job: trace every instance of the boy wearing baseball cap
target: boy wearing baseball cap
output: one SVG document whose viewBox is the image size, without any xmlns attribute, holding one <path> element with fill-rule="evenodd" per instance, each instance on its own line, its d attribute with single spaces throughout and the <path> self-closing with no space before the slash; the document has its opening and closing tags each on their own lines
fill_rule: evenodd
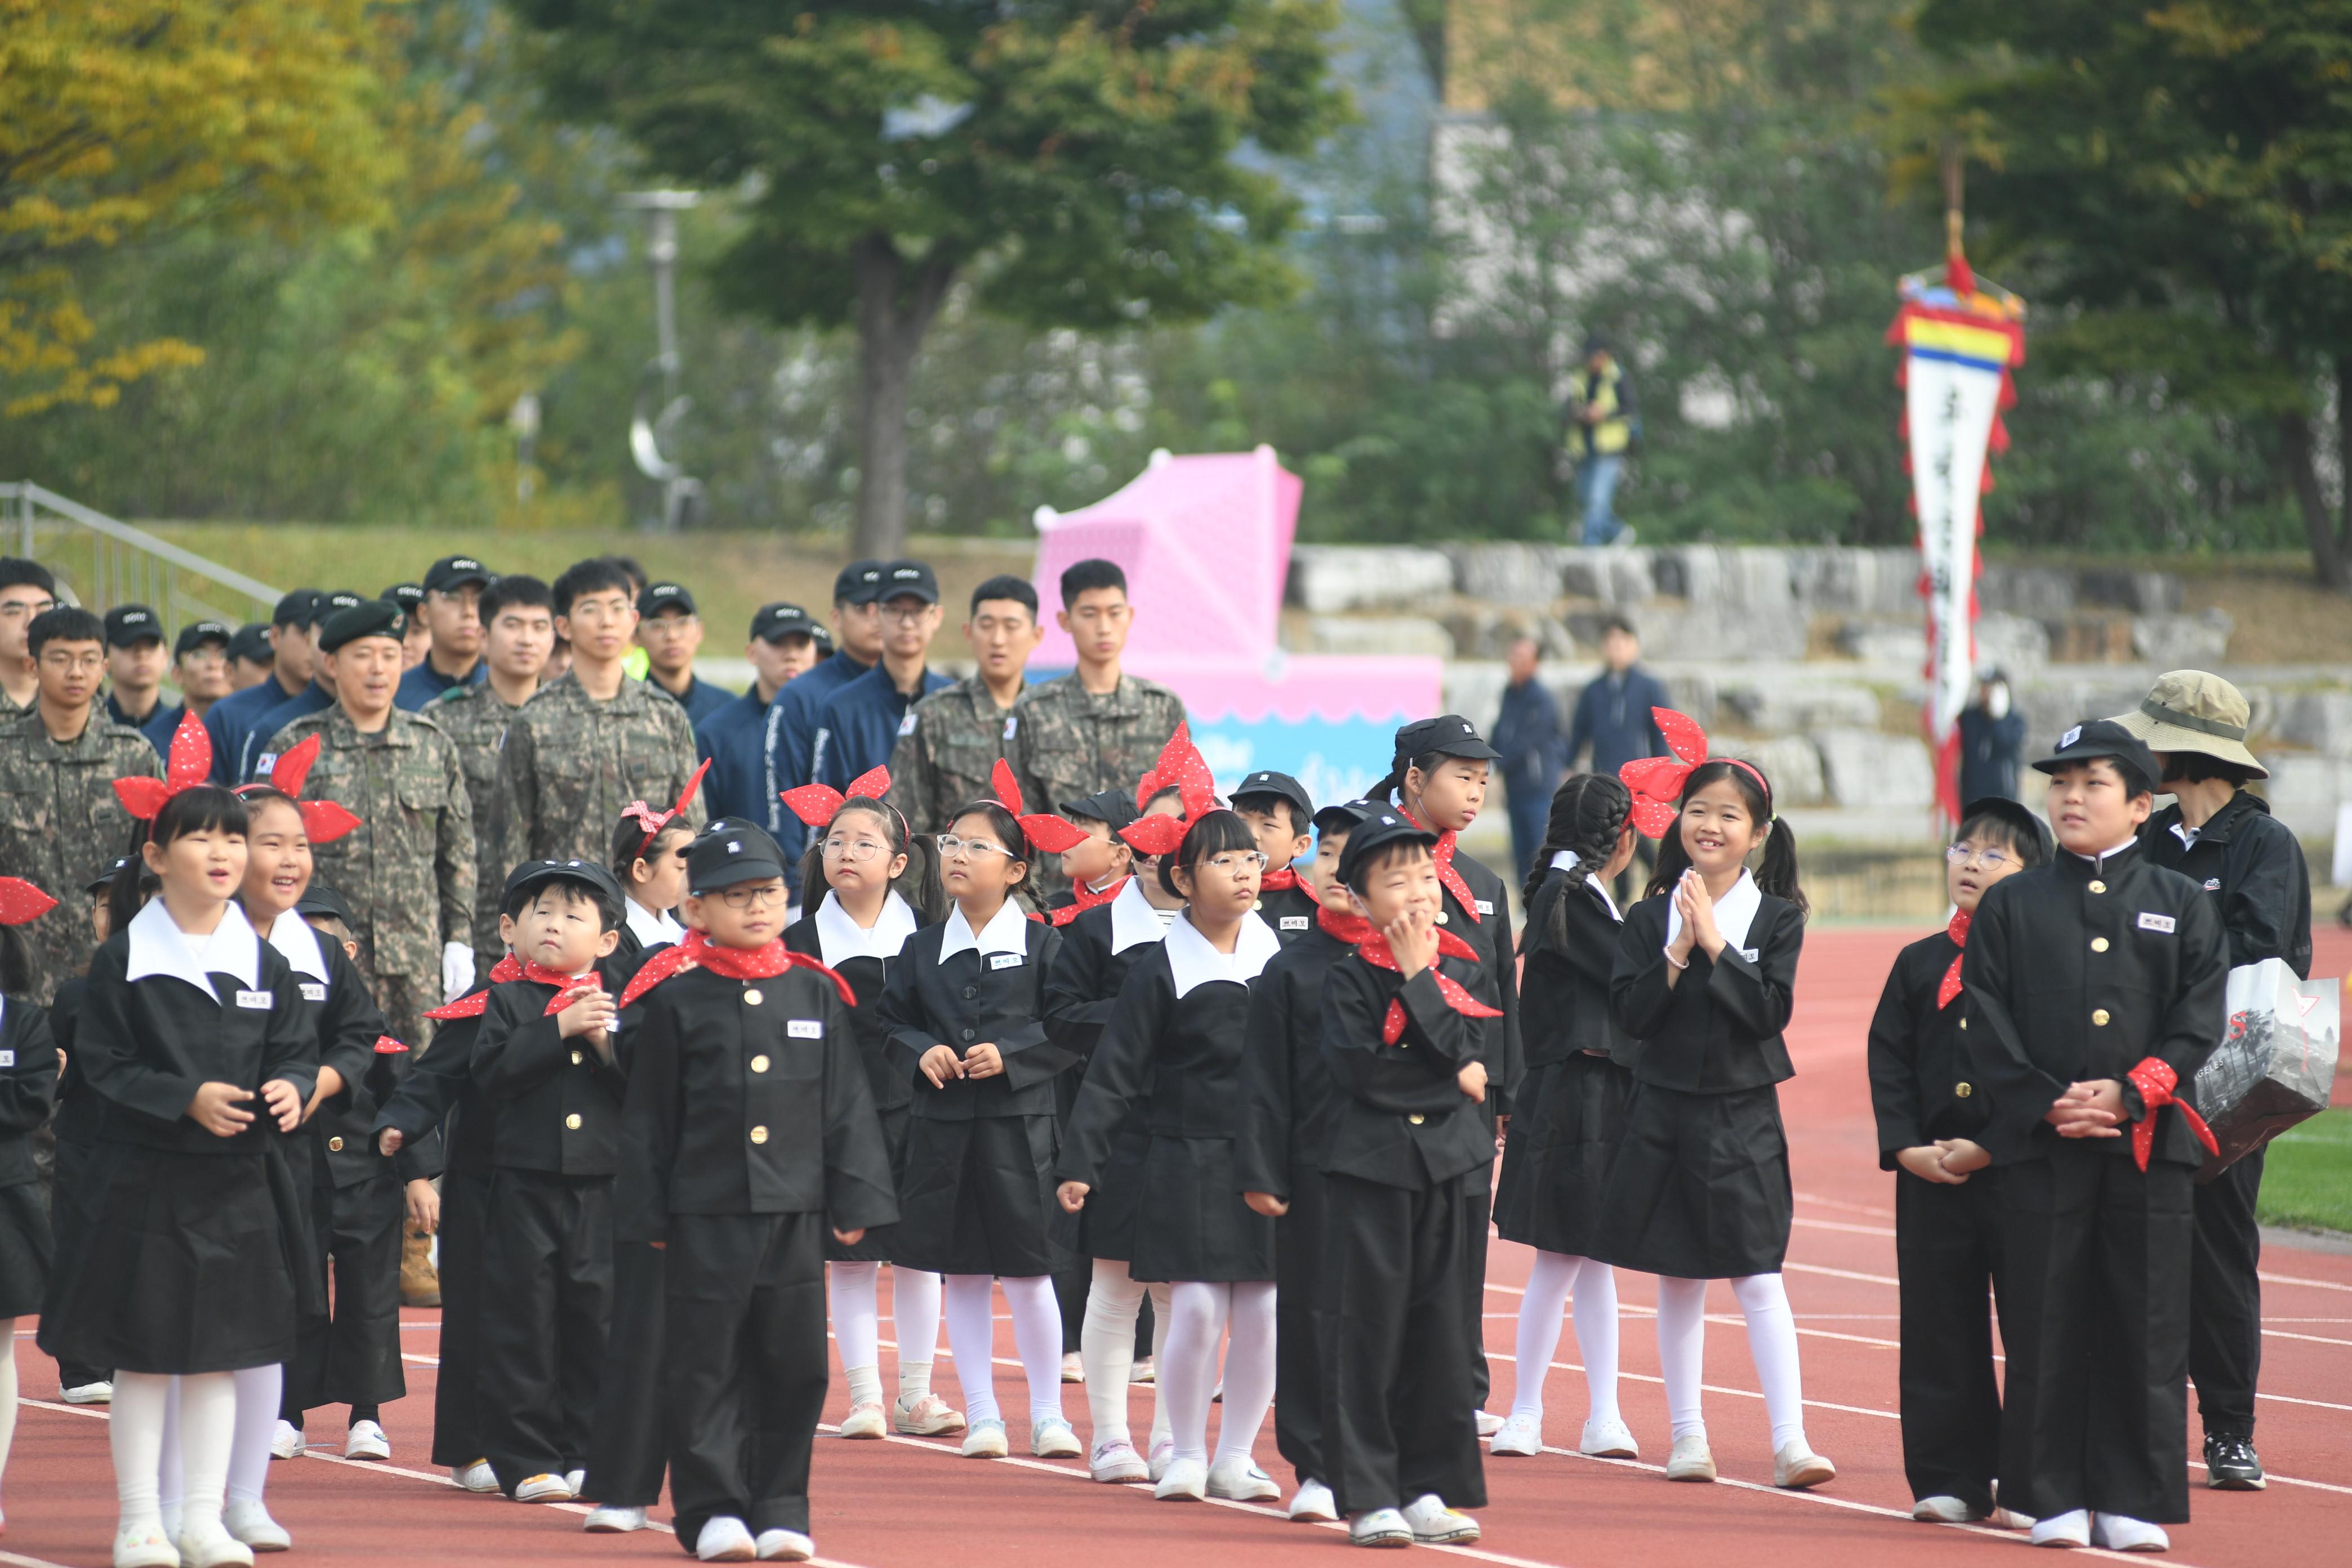
<svg viewBox="0 0 2352 1568">
<path fill-rule="evenodd" d="M 667 579 L 648 584 L 637 595 L 639 620 L 635 637 L 649 657 L 646 679 L 650 689 L 674 699 L 686 711 L 690 724 L 698 727 L 736 700 L 735 694 L 699 679 L 692 668 L 705 631 L 692 593 L 682 584 Z"/>
<path fill-rule="evenodd" d="M 408 664 L 398 689 L 395 704 L 404 711 L 418 711 L 450 689 L 479 683 L 487 676 L 483 657 L 486 629 L 480 608 L 482 593 L 497 576 L 472 556 L 456 555 L 436 560 L 427 571 L 415 605 L 398 600 L 428 634 L 424 658 Z M 395 592 L 388 590 L 382 597 L 394 601 Z"/>
<path fill-rule="evenodd" d="M 765 820 L 768 804 L 760 798 L 764 772 L 761 745 L 770 709 L 786 688 L 833 652 L 830 633 L 798 605 L 778 601 L 762 605 L 752 617 L 744 654 L 755 675 L 751 688 L 696 723 L 698 754 L 712 764 L 702 792 L 713 816 L 732 816 Z"/>
</svg>

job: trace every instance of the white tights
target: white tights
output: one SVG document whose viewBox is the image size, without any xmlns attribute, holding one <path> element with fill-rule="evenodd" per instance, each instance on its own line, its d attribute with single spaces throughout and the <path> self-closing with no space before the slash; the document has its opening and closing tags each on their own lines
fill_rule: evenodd
<svg viewBox="0 0 2352 1568">
<path fill-rule="evenodd" d="M 1176 1459 L 1207 1462 L 1206 1426 L 1219 1373 L 1218 1350 L 1230 1321 L 1232 1340 L 1223 1363 L 1224 1396 L 1216 1460 L 1247 1459 L 1275 1393 L 1276 1335 L 1276 1287 L 1271 1281 L 1225 1282 L 1175 1282 L 1171 1293 L 1171 1319 L 1157 1380 L 1166 1387 Z"/>
<path fill-rule="evenodd" d="M 269 1444 L 279 1412 L 283 1385 L 283 1366 L 276 1363 L 223 1373 L 235 1381 L 234 1426 L 228 1444 L 225 1489 L 227 1500 L 261 1502 L 270 1463 Z M 167 1526 L 183 1513 L 185 1493 L 180 1434 L 183 1421 L 184 1379 L 174 1379 L 166 1395 L 159 1477 L 159 1503 Z"/>
<path fill-rule="evenodd" d="M 1545 1382 L 1572 1291 L 1576 1339 L 1588 1385 L 1588 1422 L 1618 1420 L 1619 1315 L 1613 1269 L 1591 1258 L 1537 1250 L 1517 1321 L 1516 1352 L 1517 1371 L 1511 1414 L 1542 1418 Z"/>
<path fill-rule="evenodd" d="M 843 1364 L 851 1384 L 853 1404 L 863 1394 L 878 1403 L 878 1262 L 832 1262 L 827 1265 L 829 1308 Z M 904 1373 L 912 1366 L 929 1367 L 936 1354 L 940 1318 L 940 1275 L 893 1265 L 893 1304 L 898 1361 L 902 1373 L 902 1394 L 906 1393 Z M 922 1392 L 929 1391 L 927 1369 Z"/>
<path fill-rule="evenodd" d="M 989 1275 L 943 1275 L 944 1315 L 969 1424 L 1003 1417 L 994 1392 L 992 1283 L 1001 1283 L 1012 1317 L 1015 1346 L 1027 1382 L 1031 1422 L 1062 1414 L 1060 1399 L 1061 1318 L 1049 1275 L 993 1279 Z"/>
<path fill-rule="evenodd" d="M 1746 1321 L 1749 1346 L 1771 1425 L 1771 1440 L 1775 1452 L 1805 1436 L 1797 1336 L 1780 1273 L 1736 1278 L 1728 1281 Z M 1704 1433 L 1701 1395 L 1706 1280 L 1660 1278 L 1657 1335 L 1674 1439 Z"/>
<path fill-rule="evenodd" d="M 1153 1355 L 1156 1366 L 1163 1366 L 1172 1313 L 1171 1287 L 1163 1283 L 1147 1285 L 1131 1279 L 1126 1262 L 1095 1258 L 1081 1334 L 1081 1354 L 1095 1448 L 1111 1442 L 1131 1442 L 1129 1414 L 1136 1321 L 1147 1291 L 1154 1302 Z M 1171 1435 L 1163 1373 L 1154 1380 L 1151 1445 L 1155 1447 Z"/>
<path fill-rule="evenodd" d="M 237 1415 L 236 1373 L 217 1373 L 182 1376 L 116 1371 L 108 1434 L 117 1482 L 121 1529 L 161 1530 L 160 1474 L 165 1453 L 166 1408 L 175 1380 L 179 1386 L 177 1441 L 171 1445 L 180 1461 L 183 1491 L 181 1529 L 184 1534 L 209 1534 L 218 1531 L 231 1446 Z"/>
<path fill-rule="evenodd" d="M 5 1334 L 0 1344 L 5 1345 L 5 1354 L 0 1356 L 0 1476 L 4 1476 L 13 1440 L 18 1411 L 18 1376 L 16 1364 L 14 1331 L 16 1319 L 0 1319 L 0 1334 Z"/>
</svg>

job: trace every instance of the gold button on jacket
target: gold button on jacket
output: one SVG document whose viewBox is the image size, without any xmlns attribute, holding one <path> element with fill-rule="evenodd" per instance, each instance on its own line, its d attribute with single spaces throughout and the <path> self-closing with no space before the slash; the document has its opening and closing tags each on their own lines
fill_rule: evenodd
<svg viewBox="0 0 2352 1568">
<path fill-rule="evenodd" d="M 764 1144 L 769 1139 L 769 1131 L 765 1125 L 755 1125 L 750 1131 L 750 1141 L 755 1144 Z"/>
<path fill-rule="evenodd" d="M 578 1049 L 572 1049 L 570 1054 L 570 1059 L 572 1065 L 581 1065 L 584 1060 L 583 1053 Z"/>
<path fill-rule="evenodd" d="M 2093 879 L 2087 885 L 2089 891 L 2095 894 L 2103 894 L 2107 890 L 2105 883 L 2101 879 Z"/>
<path fill-rule="evenodd" d="M 746 1005 L 755 1006 L 761 1005 L 763 1000 L 763 994 L 758 988 L 749 988 L 743 994 L 743 1000 Z"/>
<path fill-rule="evenodd" d="M 565 1121 L 565 1125 L 568 1130 L 577 1131 L 583 1126 L 583 1118 L 577 1113 L 567 1114 Z"/>
<path fill-rule="evenodd" d="M 1954 1090 L 1956 1097 L 1963 1099 L 1969 1098 L 1972 1093 L 1972 1084 L 1964 1081 L 1957 1084 Z"/>
<path fill-rule="evenodd" d="M 1424 1124 L 1425 1117 L 1420 1113 L 1412 1113 L 1408 1115 L 1407 1119 L 1410 1124 L 1417 1126 Z"/>
<path fill-rule="evenodd" d="M 765 1055 L 755 1055 L 750 1061 L 750 1070 L 757 1075 L 768 1071 L 771 1064 L 771 1058 Z"/>
<path fill-rule="evenodd" d="M 345 1142 L 342 1137 L 337 1136 L 330 1139 L 327 1145 L 330 1151 L 340 1152 L 345 1148 Z"/>
<path fill-rule="evenodd" d="M 2092 1021 L 2095 1026 L 2105 1026 L 2110 1022 L 2110 1016 L 2107 1010 L 2103 1008 L 2094 1010 L 2092 1016 Z"/>
<path fill-rule="evenodd" d="M 2103 936 L 2094 938 L 2089 945 L 2094 952 L 2105 953 L 2109 948 L 2110 944 L 2108 939 Z"/>
</svg>

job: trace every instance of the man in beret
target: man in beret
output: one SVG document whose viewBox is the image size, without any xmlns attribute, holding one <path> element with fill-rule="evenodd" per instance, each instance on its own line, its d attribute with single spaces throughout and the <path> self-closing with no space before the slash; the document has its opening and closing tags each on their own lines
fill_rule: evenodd
<svg viewBox="0 0 2352 1568">
<path fill-rule="evenodd" d="M 334 705 L 297 720 L 269 738 L 268 751 L 277 756 L 316 734 L 322 744 L 303 788 L 305 798 L 336 800 L 360 818 L 361 826 L 330 844 L 313 846 L 318 877 L 342 890 L 352 910 L 358 965 L 396 1037 L 418 1050 L 424 1048 L 424 1012 L 471 986 L 474 966 L 471 929 L 476 875 L 475 839 L 469 798 L 455 745 L 432 719 L 394 706 L 407 619 L 396 605 L 371 599 L 337 612 L 321 626 L 317 640 L 321 668 L 335 685 Z"/>
</svg>

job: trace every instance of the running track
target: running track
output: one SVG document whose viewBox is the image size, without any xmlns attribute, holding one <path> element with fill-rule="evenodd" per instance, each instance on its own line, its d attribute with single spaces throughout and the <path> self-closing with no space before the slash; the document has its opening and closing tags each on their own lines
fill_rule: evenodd
<svg viewBox="0 0 2352 1568">
<path fill-rule="evenodd" d="M 1644 1450 L 1640 1462 L 1586 1461 L 1569 1453 L 1487 1462 L 1491 1499 L 1479 1547 L 1434 1549 L 1470 1562 L 1549 1568 L 1636 1563 L 1646 1568 L 1854 1568 L 1895 1560 L 1922 1568 L 2010 1561 L 2015 1535 L 1909 1522 L 1895 1417 L 1896 1354 L 1889 1178 L 1877 1173 L 1863 1072 L 1863 1032 L 1892 955 L 1912 931 L 1824 929 L 1808 944 L 1791 1044 L 1800 1075 L 1781 1090 L 1800 1191 L 1788 1285 L 1801 1331 L 1811 1440 L 1840 1465 L 1840 1479 L 1811 1495 L 1774 1492 L 1763 1412 L 1729 1293 L 1718 1288 L 1709 1335 L 1707 1417 L 1725 1485 L 1669 1487 L 1656 1472 L 1667 1444 L 1646 1279 L 1623 1277 L 1623 1409 Z M 824 1568 L 996 1568 L 1116 1552 L 1120 1568 L 1195 1568 L 1204 1555 L 1245 1568 L 1340 1548 L 1336 1530 L 1287 1524 L 1263 1506 L 1155 1504 L 1146 1489 L 1094 1486 L 1076 1461 L 964 1461 L 930 1441 L 851 1443 L 819 1437 L 814 1532 Z M 2263 1259 L 2268 1322 L 2259 1438 L 2273 1483 L 2260 1495 L 2193 1490 L 2194 1522 L 2173 1530 L 2172 1563 L 2208 1568 L 2322 1568 L 2352 1559 L 2352 1256 L 2273 1246 Z M 305 1559 L 354 1566 L 425 1560 L 450 1565 L 678 1561 L 668 1533 L 590 1538 L 578 1530 L 580 1509 L 528 1508 L 457 1492 L 425 1465 L 436 1313 L 406 1313 L 411 1397 L 388 1407 L 395 1460 L 383 1466 L 317 1456 L 272 1467 L 270 1504 Z M 114 1511 L 102 1415 L 55 1405 L 55 1366 L 31 1348 L 25 1321 L 16 1346 L 24 1405 L 6 1483 L 7 1524 L 0 1564 L 103 1568 Z M 1506 1409 L 1516 1370 L 1509 1357 L 1525 1249 L 1495 1245 L 1485 1326 L 1496 1381 L 1493 1409 Z M 1548 1436 L 1572 1446 L 1585 1403 L 1571 1333 L 1565 1333 L 1548 1383 Z M 2352 939 L 2332 925 L 2319 934 L 2321 973 L 2352 969 Z M 998 1386 L 1009 1412 L 1021 1409 L 1017 1369 L 1001 1362 Z M 313 1434 L 338 1440 L 341 1415 L 314 1415 Z M 1085 1434 L 1083 1391 L 1069 1387 L 1064 1405 Z M 839 1419 L 846 1390 L 837 1374 L 828 1419 Z M 1266 1436 L 1260 1458 L 1287 1485 Z M 1011 1431 L 1021 1457 L 1026 1426 L 1016 1415 Z"/>
</svg>

